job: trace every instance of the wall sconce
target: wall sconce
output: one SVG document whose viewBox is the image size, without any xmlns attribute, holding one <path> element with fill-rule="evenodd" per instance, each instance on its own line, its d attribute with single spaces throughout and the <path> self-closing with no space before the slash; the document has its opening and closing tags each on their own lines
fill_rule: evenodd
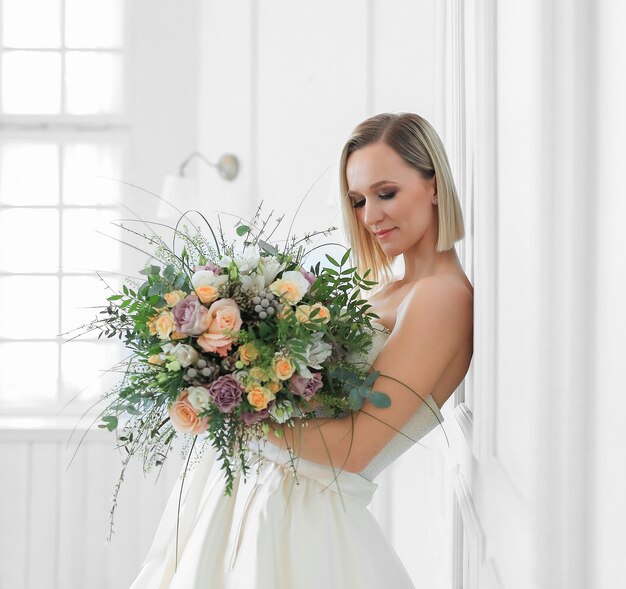
<svg viewBox="0 0 626 589">
<path fill-rule="evenodd" d="M 202 152 L 194 151 L 180 164 L 178 174 L 168 174 L 165 179 L 161 195 L 162 200 L 158 201 L 157 216 L 162 219 L 173 216 L 175 209 L 167 205 L 170 203 L 183 211 L 197 208 L 197 184 L 185 175 L 187 166 L 195 159 L 199 159 L 211 167 L 215 167 L 222 178 L 228 181 L 232 181 L 238 176 L 239 168 L 239 160 L 234 154 L 223 154 L 216 163 L 212 163 Z"/>
<path fill-rule="evenodd" d="M 239 160 L 235 155 L 231 154 L 222 155 L 216 164 L 210 161 L 200 152 L 197 151 L 190 154 L 181 164 L 179 170 L 179 176 L 184 177 L 185 175 L 185 169 L 194 158 L 198 158 L 205 162 L 208 166 L 216 167 L 221 177 L 228 181 L 232 181 L 237 177 L 239 169 Z"/>
</svg>

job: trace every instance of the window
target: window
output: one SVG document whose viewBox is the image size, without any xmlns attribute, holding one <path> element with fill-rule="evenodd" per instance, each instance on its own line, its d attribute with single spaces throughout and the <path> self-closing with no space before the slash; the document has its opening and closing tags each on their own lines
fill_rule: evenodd
<svg viewBox="0 0 626 589">
<path fill-rule="evenodd" d="M 104 304 L 107 294 L 105 283 L 117 289 L 123 280 L 120 230 L 109 222 L 121 217 L 122 184 L 127 158 L 129 130 L 126 120 L 124 24 L 124 4 L 122 0 L 0 0 L 0 303 L 4 318 L 0 323 L 0 412 L 57 413 L 71 398 L 81 394 L 66 410 L 75 413 L 83 410 L 111 384 L 97 376 L 115 364 L 124 354 L 120 341 L 97 339 L 97 334 L 69 341 L 77 332 L 61 335 L 95 317 L 97 309 L 87 307 Z"/>
</svg>

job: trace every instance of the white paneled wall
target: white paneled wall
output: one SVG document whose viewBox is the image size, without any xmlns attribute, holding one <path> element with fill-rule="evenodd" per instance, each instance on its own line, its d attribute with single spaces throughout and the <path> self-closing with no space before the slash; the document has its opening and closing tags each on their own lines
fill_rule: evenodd
<svg viewBox="0 0 626 589">
<path fill-rule="evenodd" d="M 114 434 L 95 428 L 88 432 L 76 454 L 77 445 L 85 431 L 79 429 L 73 436 L 70 428 L 47 427 L 37 420 L 8 420 L 3 417 L 0 421 L 0 463 L 2 470 L 0 481 L 0 587 L 8 589 L 65 589 L 86 587 L 103 589 L 128 587 L 136 575 L 150 545 L 159 520 L 158 515 L 163 508 L 183 463 L 179 450 L 174 451 L 159 475 L 157 470 L 144 477 L 139 460 L 128 468 L 120 493 L 112 541 L 107 543 L 112 492 L 121 468 L 122 454 L 114 448 Z"/>
</svg>

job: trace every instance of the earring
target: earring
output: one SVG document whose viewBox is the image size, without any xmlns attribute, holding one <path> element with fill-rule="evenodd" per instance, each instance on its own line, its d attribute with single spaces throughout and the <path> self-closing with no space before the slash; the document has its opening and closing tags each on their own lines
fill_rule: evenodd
<svg viewBox="0 0 626 589">
<path fill-rule="evenodd" d="M 434 199 L 434 203 L 435 205 L 438 204 L 438 200 L 436 196 Z"/>
</svg>

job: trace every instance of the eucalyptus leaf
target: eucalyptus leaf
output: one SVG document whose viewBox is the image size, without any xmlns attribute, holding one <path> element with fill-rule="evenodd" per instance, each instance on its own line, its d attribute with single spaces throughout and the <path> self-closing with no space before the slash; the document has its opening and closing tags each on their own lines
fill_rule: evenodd
<svg viewBox="0 0 626 589">
<path fill-rule="evenodd" d="M 391 401 L 390 397 L 386 394 L 379 391 L 373 391 L 369 397 L 370 402 L 375 406 L 379 408 L 387 408 L 391 405 Z"/>
<path fill-rule="evenodd" d="M 258 244 L 261 249 L 272 256 L 278 256 L 278 250 L 272 245 L 262 240 L 258 240 Z"/>
<path fill-rule="evenodd" d="M 352 389 L 349 394 L 348 401 L 349 405 L 353 410 L 357 410 L 361 409 L 364 403 L 364 399 L 359 393 L 358 389 Z"/>
<path fill-rule="evenodd" d="M 372 371 L 365 379 L 362 386 L 367 387 L 370 389 L 380 375 L 380 371 Z"/>
</svg>

